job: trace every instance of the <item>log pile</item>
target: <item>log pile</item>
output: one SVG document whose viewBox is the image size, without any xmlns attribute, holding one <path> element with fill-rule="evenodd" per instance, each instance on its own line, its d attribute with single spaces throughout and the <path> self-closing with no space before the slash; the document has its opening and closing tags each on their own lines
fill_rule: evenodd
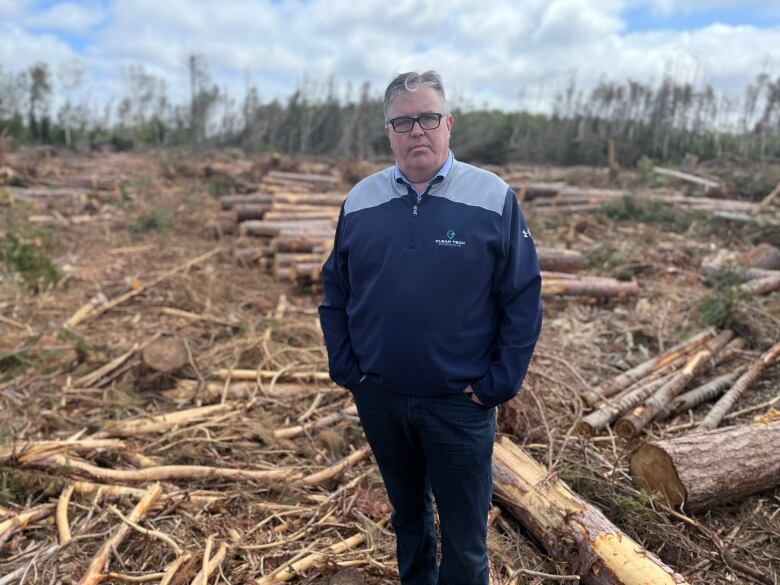
<svg viewBox="0 0 780 585">
<path fill-rule="evenodd" d="M 206 226 L 211 235 L 236 234 L 240 236 L 234 247 L 234 257 L 243 264 L 257 266 L 269 272 L 278 280 L 309 287 L 319 281 L 321 268 L 332 245 L 343 195 L 330 193 L 305 193 L 277 192 L 227 196 L 220 200 L 221 211 L 217 221 Z"/>
<path fill-rule="evenodd" d="M 562 182 L 530 182 L 514 180 L 509 177 L 509 184 L 529 214 L 578 213 L 597 211 L 607 202 L 640 194 L 622 189 L 603 189 L 572 186 Z M 775 226 L 780 220 L 772 209 L 753 202 L 737 200 L 687 196 L 682 193 L 659 189 L 641 191 L 641 199 L 668 205 L 680 209 L 713 214 L 727 220 L 757 222 L 765 222 Z"/>
<path fill-rule="evenodd" d="M 582 398 L 594 409 L 578 423 L 578 432 L 587 436 L 594 434 L 616 420 L 615 431 L 626 440 L 637 436 L 648 423 L 661 420 L 673 414 L 678 414 L 704 403 L 715 399 L 745 376 L 747 372 L 754 372 L 752 380 L 766 367 L 776 362 L 778 351 L 774 348 L 751 366 L 744 364 L 730 367 L 730 371 L 710 377 L 688 392 L 682 392 L 690 383 L 723 364 L 728 364 L 737 357 L 745 346 L 745 341 L 727 330 L 717 334 L 709 328 L 617 377 L 609 383 L 585 393 Z"/>
</svg>

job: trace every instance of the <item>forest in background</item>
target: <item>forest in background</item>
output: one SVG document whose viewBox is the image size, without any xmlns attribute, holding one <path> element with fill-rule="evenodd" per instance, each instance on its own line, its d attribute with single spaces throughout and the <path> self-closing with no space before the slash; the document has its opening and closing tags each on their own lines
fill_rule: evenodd
<svg viewBox="0 0 780 585">
<path fill-rule="evenodd" d="M 321 83 L 304 79 L 286 100 L 262 100 L 260 89 L 248 83 L 244 95 L 238 98 L 214 81 L 204 57 L 193 55 L 188 59 L 189 99 L 172 100 L 166 81 L 137 64 L 124 70 L 125 95 L 98 108 L 89 103 L 84 70 L 78 63 L 58 70 L 56 76 L 48 64 L 39 62 L 22 71 L 10 71 L 0 66 L 0 135 L 16 145 L 45 144 L 83 150 L 107 147 L 117 151 L 151 148 L 238 148 L 248 153 L 268 152 L 342 159 L 383 159 L 391 157 L 382 126 L 382 87 L 341 85 L 332 77 Z M 462 160 L 500 164 L 513 163 L 606 165 L 610 141 L 614 146 L 617 163 L 632 167 L 644 156 L 660 162 L 679 162 L 688 154 L 703 160 L 722 158 L 761 162 L 780 161 L 780 80 L 761 73 L 739 97 L 717 93 L 710 84 L 699 87 L 665 76 L 656 86 L 631 80 L 620 83 L 602 81 L 589 91 L 578 89 L 574 75 L 564 90 L 555 94 L 550 113 L 499 110 L 457 105 L 452 109 L 457 121 L 451 147 Z"/>
</svg>

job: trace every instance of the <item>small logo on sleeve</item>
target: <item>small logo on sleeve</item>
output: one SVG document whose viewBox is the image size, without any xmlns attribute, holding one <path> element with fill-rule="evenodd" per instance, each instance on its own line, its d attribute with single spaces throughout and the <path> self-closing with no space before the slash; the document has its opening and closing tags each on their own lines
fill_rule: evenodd
<svg viewBox="0 0 780 585">
<path fill-rule="evenodd" d="M 446 239 L 438 239 L 434 240 L 434 243 L 439 246 L 446 247 L 460 248 L 465 246 L 466 242 L 462 240 L 455 239 L 456 237 L 456 233 L 451 227 L 446 233 Z"/>
<path fill-rule="evenodd" d="M 527 228 L 522 230 L 523 236 L 525 238 L 532 238 L 532 235 L 530 229 Z"/>
</svg>

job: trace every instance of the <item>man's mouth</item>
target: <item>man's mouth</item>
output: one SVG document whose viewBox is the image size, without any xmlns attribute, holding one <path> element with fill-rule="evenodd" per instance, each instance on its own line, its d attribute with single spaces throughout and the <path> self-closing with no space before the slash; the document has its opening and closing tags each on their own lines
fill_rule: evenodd
<svg viewBox="0 0 780 585">
<path fill-rule="evenodd" d="M 429 146 L 425 144 L 417 144 L 410 148 L 410 152 L 425 148 L 429 148 Z"/>
</svg>

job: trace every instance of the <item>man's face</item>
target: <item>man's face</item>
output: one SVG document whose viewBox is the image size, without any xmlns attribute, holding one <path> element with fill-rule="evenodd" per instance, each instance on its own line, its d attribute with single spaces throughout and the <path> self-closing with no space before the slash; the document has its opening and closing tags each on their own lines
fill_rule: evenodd
<svg viewBox="0 0 780 585">
<path fill-rule="evenodd" d="M 448 155 L 450 134 L 453 122 L 452 116 L 448 115 L 442 118 L 438 128 L 431 130 L 423 130 L 419 123 L 415 123 L 411 131 L 404 133 L 397 133 L 389 123 L 384 126 L 397 163 L 405 175 L 413 182 L 423 182 L 429 180 L 444 163 Z M 441 98 L 435 89 L 425 86 L 414 92 L 403 92 L 395 96 L 390 103 L 388 119 L 404 116 L 417 117 L 424 113 L 443 113 L 444 109 Z"/>
</svg>

